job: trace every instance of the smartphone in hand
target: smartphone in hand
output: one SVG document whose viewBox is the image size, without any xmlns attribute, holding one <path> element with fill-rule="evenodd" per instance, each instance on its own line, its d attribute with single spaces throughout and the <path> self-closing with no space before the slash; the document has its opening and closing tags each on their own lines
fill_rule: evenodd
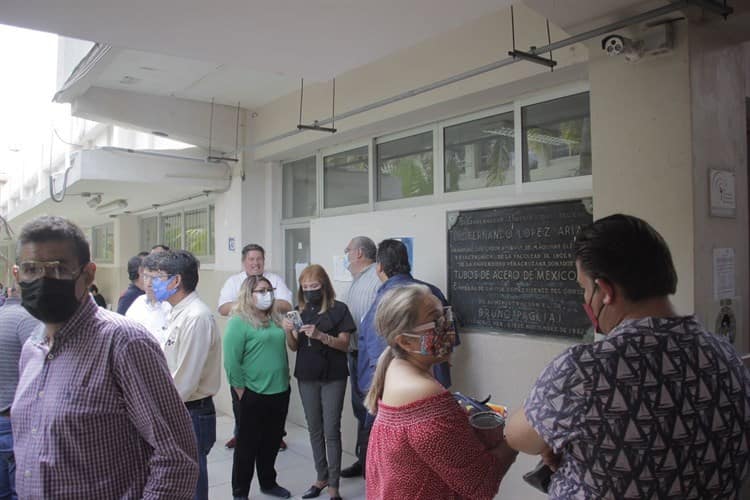
<svg viewBox="0 0 750 500">
<path fill-rule="evenodd" d="M 299 331 L 302 326 L 303 326 L 303 322 L 299 311 L 293 310 L 286 313 L 286 317 L 292 322 L 294 326 L 294 330 Z"/>
</svg>

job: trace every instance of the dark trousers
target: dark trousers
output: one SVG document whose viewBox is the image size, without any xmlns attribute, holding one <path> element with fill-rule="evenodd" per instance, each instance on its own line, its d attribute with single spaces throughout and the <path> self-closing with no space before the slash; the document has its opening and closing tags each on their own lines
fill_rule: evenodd
<svg viewBox="0 0 750 500">
<path fill-rule="evenodd" d="M 365 394 L 361 392 L 358 386 L 357 363 L 358 355 L 358 351 L 354 350 L 348 354 L 348 358 L 350 377 L 351 400 L 353 413 L 357 420 L 357 436 L 355 453 L 364 471 L 365 468 L 367 443 L 369 435 L 369 430 L 365 427 L 367 411 L 364 405 Z"/>
<path fill-rule="evenodd" d="M 258 479 L 262 490 L 270 489 L 277 485 L 275 465 L 289 404 L 290 390 L 275 395 L 262 395 L 246 389 L 241 400 L 238 400 L 234 390 L 232 390 L 233 401 L 238 403 L 239 422 L 232 471 L 232 490 L 235 497 L 248 497 L 254 470 L 257 466 Z"/>
</svg>

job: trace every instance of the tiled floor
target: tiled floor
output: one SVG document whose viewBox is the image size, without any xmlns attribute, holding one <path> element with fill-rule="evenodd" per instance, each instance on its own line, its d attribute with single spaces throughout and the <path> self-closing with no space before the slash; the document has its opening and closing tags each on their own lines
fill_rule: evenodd
<svg viewBox="0 0 750 500">
<path fill-rule="evenodd" d="M 286 426 L 287 435 L 285 439 L 289 449 L 279 453 L 276 463 L 279 484 L 292 492 L 292 498 L 299 498 L 315 480 L 315 473 L 307 430 L 288 422 Z M 224 444 L 232 434 L 234 422 L 230 416 L 219 416 L 217 420 L 217 441 L 208 458 L 209 496 L 211 500 L 232 500 L 231 482 L 231 474 L 233 451 L 225 448 Z M 340 494 L 346 500 L 365 499 L 365 484 L 362 478 L 341 479 Z M 275 498 L 261 494 L 256 478 L 251 485 L 250 499 L 266 499 Z M 354 462 L 355 458 L 351 455 L 344 453 L 341 466 L 345 467 Z M 319 498 L 325 500 L 329 497 L 324 491 Z"/>
</svg>

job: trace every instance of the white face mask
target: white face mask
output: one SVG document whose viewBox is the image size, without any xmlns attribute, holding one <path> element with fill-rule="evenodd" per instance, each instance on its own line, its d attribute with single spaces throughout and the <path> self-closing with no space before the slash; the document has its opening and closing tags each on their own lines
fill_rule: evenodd
<svg viewBox="0 0 750 500">
<path fill-rule="evenodd" d="M 262 293 L 254 293 L 255 299 L 255 304 L 256 308 L 262 311 L 266 311 L 272 307 L 274 299 L 274 293 L 269 291 Z"/>
</svg>

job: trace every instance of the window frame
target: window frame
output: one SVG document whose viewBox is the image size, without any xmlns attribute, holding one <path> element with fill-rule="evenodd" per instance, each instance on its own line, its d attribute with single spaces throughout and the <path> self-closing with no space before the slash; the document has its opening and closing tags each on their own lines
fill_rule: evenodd
<svg viewBox="0 0 750 500">
<path fill-rule="evenodd" d="M 566 199 L 572 196 L 590 197 L 593 192 L 593 175 L 589 175 L 523 182 L 523 137 L 522 108 L 582 93 L 591 93 L 589 81 L 577 81 L 545 89 L 518 95 L 503 102 L 461 114 L 380 135 L 369 134 L 364 138 L 354 141 L 343 142 L 332 147 L 315 149 L 280 161 L 281 165 L 314 156 L 316 160 L 316 210 L 313 215 L 286 219 L 283 212 L 283 170 L 281 176 L 281 193 L 282 197 L 281 224 L 282 230 L 297 224 L 309 224 L 311 220 L 322 217 L 429 206 L 447 203 L 476 202 L 480 204 L 490 201 L 502 205 L 549 199 L 553 200 Z M 444 141 L 445 128 L 508 112 L 513 112 L 515 136 L 514 151 L 514 182 L 510 184 L 449 192 L 445 191 Z M 432 131 L 433 173 L 433 194 L 383 201 L 378 201 L 377 145 L 423 133 Z M 368 145 L 369 191 L 369 203 L 327 209 L 322 207 L 325 195 L 323 157 L 360 147 Z"/>
<path fill-rule="evenodd" d="M 373 198 L 372 186 L 373 176 L 373 166 L 374 144 L 372 140 L 367 139 L 359 141 L 341 144 L 331 148 L 321 149 L 316 152 L 316 169 L 318 174 L 317 181 L 317 188 L 318 204 L 320 216 L 331 216 L 351 214 L 371 210 Z M 324 159 L 329 156 L 359 148 L 368 147 L 368 173 L 367 177 L 368 181 L 367 191 L 369 200 L 365 203 L 337 207 L 325 208 L 325 166 Z"/>
<path fill-rule="evenodd" d="M 304 222 L 321 216 L 322 183 L 321 176 L 321 165 L 320 150 L 315 150 L 314 152 L 295 157 L 285 160 L 280 161 L 281 173 L 281 217 L 284 222 Z M 284 198 L 285 194 L 284 177 L 284 165 L 306 159 L 315 157 L 315 173 L 314 177 L 316 185 L 314 190 L 316 199 L 315 200 L 316 205 L 312 215 L 297 217 L 285 217 L 284 213 L 285 211 Z"/>
<path fill-rule="evenodd" d="M 442 166 L 442 153 L 438 148 L 438 122 L 411 128 L 373 138 L 373 148 L 371 154 L 371 162 L 373 165 L 372 191 L 374 196 L 373 200 L 374 210 L 383 210 L 422 205 L 427 200 L 434 197 L 438 191 L 438 182 L 442 182 L 442 173 L 438 172 L 438 161 Z M 427 132 L 432 132 L 433 176 L 433 192 L 429 194 L 405 198 L 401 198 L 382 201 L 378 200 L 378 183 L 377 161 L 376 154 L 378 145 L 422 134 Z"/>
<path fill-rule="evenodd" d="M 114 264 L 116 249 L 116 236 L 114 222 L 110 221 L 102 224 L 95 225 L 91 227 L 90 248 L 91 256 L 91 260 L 96 263 L 109 264 Z M 97 254 L 99 250 L 96 246 L 97 241 L 96 240 L 97 236 L 95 236 L 98 232 L 104 230 L 105 242 L 107 233 L 111 231 L 113 242 L 112 255 L 108 257 L 101 257 Z"/>
<path fill-rule="evenodd" d="M 208 225 L 207 229 L 208 235 L 208 249 L 210 253 L 213 245 L 213 252 L 206 255 L 195 255 L 202 263 L 213 264 L 216 258 L 216 223 L 215 219 L 216 209 L 214 202 L 203 203 L 199 204 L 191 204 L 179 208 L 163 210 L 155 214 L 139 215 L 138 225 L 139 229 L 139 244 L 145 251 L 150 250 L 153 245 L 147 244 L 143 240 L 143 220 L 156 217 L 157 223 L 157 244 L 163 244 L 162 223 L 162 218 L 175 215 L 180 214 L 180 248 L 184 248 L 186 241 L 186 223 L 185 216 L 186 212 L 191 212 L 199 210 L 205 210 L 207 215 Z"/>
<path fill-rule="evenodd" d="M 591 96 L 590 85 L 588 82 L 580 82 L 559 87 L 549 90 L 530 94 L 514 100 L 515 111 L 514 126 L 517 118 L 520 129 L 516 139 L 517 150 L 516 165 L 517 175 L 519 175 L 520 185 L 523 192 L 549 192 L 551 185 L 565 181 L 563 184 L 570 184 L 571 188 L 579 184 L 571 181 L 575 179 L 589 179 L 589 184 L 592 184 L 592 174 L 581 176 L 531 181 L 523 182 L 523 139 L 522 135 L 523 131 L 522 116 L 522 108 L 531 105 L 540 104 L 562 98 L 574 96 L 583 93 L 589 93 L 589 100 Z M 543 185 L 536 189 L 531 187 L 532 184 L 538 184 Z M 591 105 L 589 106 L 589 120 L 590 118 Z"/>
</svg>

